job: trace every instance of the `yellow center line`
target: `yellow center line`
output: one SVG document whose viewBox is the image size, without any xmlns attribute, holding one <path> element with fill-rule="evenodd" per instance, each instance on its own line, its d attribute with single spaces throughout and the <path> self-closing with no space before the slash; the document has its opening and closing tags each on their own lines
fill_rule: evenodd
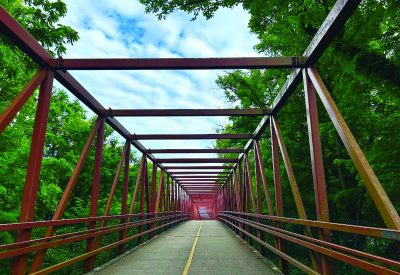
<svg viewBox="0 0 400 275">
<path fill-rule="evenodd" d="M 196 235 L 192 248 L 188 259 L 182 275 L 187 275 L 193 258 L 195 250 L 200 234 L 201 229 L 203 224 L 203 222 L 201 222 L 200 226 Z"/>
</svg>

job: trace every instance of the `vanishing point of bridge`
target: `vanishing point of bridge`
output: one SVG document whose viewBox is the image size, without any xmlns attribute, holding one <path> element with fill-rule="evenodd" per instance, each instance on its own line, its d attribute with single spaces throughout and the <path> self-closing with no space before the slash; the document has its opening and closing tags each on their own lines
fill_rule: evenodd
<svg viewBox="0 0 400 275">
<path fill-rule="evenodd" d="M 338 0 L 303 54 L 297 57 L 223 58 L 104 59 L 55 59 L 24 29 L 4 9 L 0 7 L 0 31 L 41 67 L 21 92 L 0 116 L 0 134 L 5 129 L 36 89 L 40 87 L 19 223 L 0 224 L 0 232 L 14 232 L 15 243 L 0 244 L 0 261 L 9 261 L 11 274 L 44 274 L 61 271 L 73 265 L 83 264 L 83 272 L 92 272 L 97 258 L 104 252 L 114 248 L 121 256 L 105 265 L 99 272 L 105 274 L 261 274 L 287 273 L 294 269 L 313 274 L 333 274 L 335 262 L 341 262 L 358 268 L 360 273 L 399 274 L 400 262 L 343 246 L 332 241 L 332 232 L 342 232 L 398 242 L 400 238 L 400 219 L 398 214 L 341 115 L 314 64 L 356 9 L 360 0 Z M 267 69 L 293 69 L 271 107 L 263 109 L 105 109 L 68 71 L 74 70 L 116 70 Z M 54 78 L 98 116 L 51 220 L 35 221 L 34 218 L 49 108 Z M 316 102 L 317 96 L 321 100 L 387 228 L 368 227 L 330 222 Z M 279 125 L 277 113 L 302 82 L 306 97 L 307 119 L 317 220 L 308 219 Z M 116 119 L 123 116 L 137 117 L 151 116 L 263 116 L 254 133 L 210 134 L 136 134 L 128 132 Z M 109 125 L 126 140 L 105 210 L 98 209 L 102 153 L 105 123 Z M 63 215 L 89 151 L 94 146 L 95 154 L 89 217 L 63 220 Z M 203 149 L 148 149 L 141 145 L 140 140 L 168 140 L 173 139 L 248 139 L 245 148 Z M 86 242 L 86 253 L 51 266 L 45 264 L 47 250 L 79 242 Z M 129 158 L 132 145 L 143 154 L 134 186 L 129 186 Z M 270 152 L 260 151 L 259 140 L 266 135 L 270 137 L 273 167 L 265 167 L 261 156 Z M 284 217 L 282 196 L 294 196 L 298 218 Z M 289 243 L 307 250 L 310 264 L 303 263 L 291 256 L 287 248 Z M 109 215 L 116 188 L 122 188 L 123 194 L 120 215 Z M 284 163 L 292 194 L 281 194 L 280 157 Z M 191 158 L 199 153 L 237 154 L 235 158 Z M 57 235 L 57 229 L 82 225 L 87 229 Z M 190 158 L 161 158 L 165 154 L 186 153 Z M 41 238 L 31 239 L 32 231 L 41 227 L 45 232 Z M 114 241 L 102 247 L 100 239 L 114 235 Z M 266 169 L 273 171 L 273 182 L 267 182 Z M 276 265 L 264 258 L 270 254 L 278 258 Z M 274 191 L 274 202 L 269 193 L 271 183 Z M 267 212 L 262 209 L 262 200 L 267 201 Z M 127 249 L 133 243 L 138 245 L 132 252 Z M 301 227 L 301 231 L 292 232 L 293 225 Z M 119 187 L 120 174 L 124 178 Z M 148 173 L 151 164 L 153 173 Z M 132 199 L 128 202 L 128 192 Z"/>
</svg>

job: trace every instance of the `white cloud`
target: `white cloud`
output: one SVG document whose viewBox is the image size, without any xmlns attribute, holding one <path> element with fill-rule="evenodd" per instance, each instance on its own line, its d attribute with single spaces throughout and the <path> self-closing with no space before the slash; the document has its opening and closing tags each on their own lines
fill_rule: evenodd
<svg viewBox="0 0 400 275">
<path fill-rule="evenodd" d="M 169 15 L 166 20 L 158 21 L 155 15 L 144 13 L 144 7 L 136 1 L 127 1 L 123 0 L 113 1 L 100 0 L 80 1 L 66 0 L 68 12 L 62 23 L 71 26 L 79 32 L 81 39 L 71 47 L 69 45 L 67 55 L 63 58 L 109 58 L 124 57 L 139 58 L 162 57 L 216 57 L 239 56 L 257 56 L 252 47 L 257 41 L 247 28 L 249 17 L 240 7 L 218 11 L 212 20 L 201 18 L 192 22 L 189 15 L 179 12 Z M 223 73 L 220 69 L 215 71 L 75 71 L 71 73 L 106 107 L 116 108 L 220 108 L 229 107 L 224 99 L 222 91 L 218 91 L 215 82 L 217 75 Z M 226 118 L 210 118 L 206 117 L 176 118 L 120 118 L 119 121 L 130 131 L 137 134 L 146 133 L 213 133 L 216 127 L 227 122 Z M 146 147 L 157 148 L 208 148 L 213 146 L 213 141 L 191 140 L 189 141 L 142 141 Z"/>
</svg>

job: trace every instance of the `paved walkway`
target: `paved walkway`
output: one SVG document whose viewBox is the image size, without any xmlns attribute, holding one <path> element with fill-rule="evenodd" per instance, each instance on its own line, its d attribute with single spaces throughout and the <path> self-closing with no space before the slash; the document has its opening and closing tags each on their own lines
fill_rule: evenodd
<svg viewBox="0 0 400 275">
<path fill-rule="evenodd" d="M 253 252 L 252 248 L 235 236 L 231 230 L 218 221 L 188 221 L 165 233 L 107 267 L 95 273 L 100 275 L 112 274 L 184 274 L 185 266 L 189 274 L 252 274 L 280 274 L 262 257 L 257 253 Z"/>
</svg>

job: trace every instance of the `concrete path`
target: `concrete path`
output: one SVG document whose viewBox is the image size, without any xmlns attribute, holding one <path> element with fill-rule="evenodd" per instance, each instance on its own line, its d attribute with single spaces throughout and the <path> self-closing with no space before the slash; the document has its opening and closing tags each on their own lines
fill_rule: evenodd
<svg viewBox="0 0 400 275">
<path fill-rule="evenodd" d="M 242 241 L 228 228 L 218 221 L 188 221 L 165 233 L 107 267 L 95 273 L 97 274 L 167 274 L 184 274 L 185 267 L 189 274 L 239 274 L 280 274 L 276 268 L 272 268 L 271 264 L 257 253 L 253 252 L 252 248 Z"/>
</svg>

